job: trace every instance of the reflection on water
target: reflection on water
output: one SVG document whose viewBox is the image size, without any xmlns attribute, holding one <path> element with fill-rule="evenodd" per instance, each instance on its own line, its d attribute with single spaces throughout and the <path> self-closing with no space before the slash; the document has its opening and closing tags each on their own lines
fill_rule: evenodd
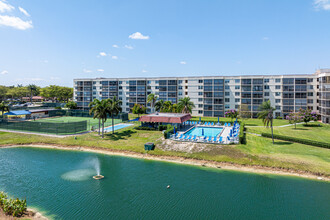
<svg viewBox="0 0 330 220">
<path fill-rule="evenodd" d="M 78 169 L 80 170 L 75 170 L 67 172 L 62 175 L 61 174 L 61 178 L 69 181 L 84 181 L 89 180 L 91 179 L 94 174 L 95 176 L 95 170 L 91 169 Z"/>
</svg>

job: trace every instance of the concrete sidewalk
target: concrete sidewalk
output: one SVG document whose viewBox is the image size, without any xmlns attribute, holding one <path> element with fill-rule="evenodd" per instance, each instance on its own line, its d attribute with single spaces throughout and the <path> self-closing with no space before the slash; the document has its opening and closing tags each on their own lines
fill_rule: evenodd
<svg viewBox="0 0 330 220">
<path fill-rule="evenodd" d="M 87 131 L 82 133 L 76 134 L 64 135 L 48 134 L 43 133 L 27 132 L 22 131 L 8 130 L 0 129 L 0 131 L 5 132 L 11 133 L 26 134 L 36 135 L 48 137 L 63 138 L 72 136 L 72 137 L 81 135 L 86 134 L 91 132 L 92 131 Z"/>
</svg>

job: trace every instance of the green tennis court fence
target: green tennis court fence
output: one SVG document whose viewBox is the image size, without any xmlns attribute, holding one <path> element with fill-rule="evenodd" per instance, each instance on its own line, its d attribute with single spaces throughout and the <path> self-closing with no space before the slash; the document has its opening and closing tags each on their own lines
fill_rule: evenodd
<svg viewBox="0 0 330 220">
<path fill-rule="evenodd" d="M 88 130 L 87 127 L 87 120 L 85 121 L 72 122 L 56 123 L 49 122 L 27 121 L 14 121 L 0 120 L 0 129 L 10 130 L 14 130 L 32 132 L 46 133 L 55 134 L 74 134 L 83 132 Z"/>
</svg>

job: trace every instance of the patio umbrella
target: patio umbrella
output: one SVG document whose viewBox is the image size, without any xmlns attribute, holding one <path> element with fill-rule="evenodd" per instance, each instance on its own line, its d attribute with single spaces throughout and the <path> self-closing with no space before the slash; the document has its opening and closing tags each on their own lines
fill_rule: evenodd
<svg viewBox="0 0 330 220">
<path fill-rule="evenodd" d="M 204 129 L 202 129 L 202 136 L 204 136 Z"/>
<path fill-rule="evenodd" d="M 176 134 L 176 131 L 174 126 L 174 134 Z"/>
<path fill-rule="evenodd" d="M 201 117 L 199 117 L 199 122 L 201 122 Z"/>
<path fill-rule="evenodd" d="M 218 118 L 218 124 L 219 122 L 219 116 Z"/>
</svg>

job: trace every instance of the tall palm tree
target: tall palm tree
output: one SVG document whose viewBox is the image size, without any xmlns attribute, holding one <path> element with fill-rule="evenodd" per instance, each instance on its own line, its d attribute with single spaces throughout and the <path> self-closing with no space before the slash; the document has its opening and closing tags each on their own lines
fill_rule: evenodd
<svg viewBox="0 0 330 220">
<path fill-rule="evenodd" d="M 2 118 L 5 111 L 9 111 L 9 107 L 3 100 L 0 104 L 0 109 L 2 113 Z"/>
<path fill-rule="evenodd" d="M 38 88 L 37 87 L 37 86 L 33 84 L 29 84 L 27 87 L 29 91 L 30 89 L 30 101 L 32 104 L 32 96 L 36 93 Z"/>
<path fill-rule="evenodd" d="M 196 107 L 195 106 L 193 102 L 191 100 L 190 102 L 190 97 L 185 97 L 181 99 L 180 99 L 177 105 L 180 110 L 181 108 L 182 113 L 192 113 L 192 109 Z"/>
<path fill-rule="evenodd" d="M 172 112 L 172 106 L 173 106 L 171 101 L 165 101 L 163 107 L 162 111 L 165 112 Z"/>
<path fill-rule="evenodd" d="M 270 102 L 269 100 L 264 102 L 263 102 L 259 108 L 260 112 L 258 114 L 258 118 L 263 120 L 264 126 L 269 127 L 269 126 L 271 127 L 272 139 L 273 144 L 274 144 L 273 129 L 273 113 L 275 110 L 276 109 L 272 107 Z"/>
<path fill-rule="evenodd" d="M 154 107 L 155 109 L 155 104 L 158 99 L 158 96 L 153 93 L 152 93 L 148 95 L 147 99 L 147 103 L 151 103 L 151 108 L 152 106 L 153 111 L 155 111 Z"/>
<path fill-rule="evenodd" d="M 94 99 L 93 102 L 92 101 L 89 105 L 90 110 L 89 113 L 90 115 L 94 114 L 93 115 L 94 120 L 96 118 L 98 118 L 99 122 L 98 131 L 98 135 L 100 135 L 101 123 L 101 119 L 97 116 L 96 112 L 99 112 L 100 104 L 101 106 L 101 101 L 97 99 Z"/>
<path fill-rule="evenodd" d="M 161 112 L 164 108 L 164 100 L 161 99 L 159 100 L 155 103 L 155 109 L 156 111 Z"/>
<path fill-rule="evenodd" d="M 109 109 L 109 113 L 112 119 L 112 131 L 114 135 L 114 116 L 120 114 L 118 113 L 122 112 L 122 106 L 121 108 L 122 102 L 122 101 L 116 98 L 116 96 L 112 99 L 108 99 L 107 102 L 108 100 Z"/>
</svg>

